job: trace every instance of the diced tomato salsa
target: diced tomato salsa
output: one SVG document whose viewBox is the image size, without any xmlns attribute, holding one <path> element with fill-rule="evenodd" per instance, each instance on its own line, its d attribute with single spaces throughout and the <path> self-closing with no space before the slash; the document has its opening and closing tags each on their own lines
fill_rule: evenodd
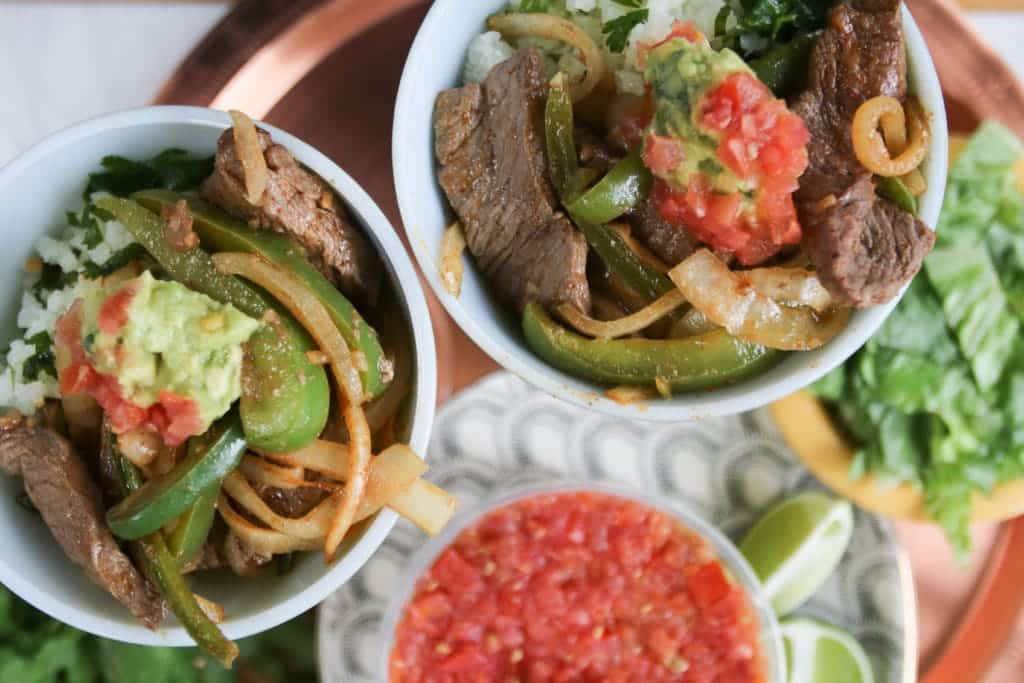
<svg viewBox="0 0 1024 683">
<path fill-rule="evenodd" d="M 68 354 L 70 362 L 59 371 L 59 381 L 61 394 L 87 394 L 93 397 L 104 411 L 114 432 L 120 434 L 142 428 L 149 428 L 160 434 L 167 445 L 178 446 L 185 442 L 189 437 L 202 432 L 204 426 L 195 401 L 166 391 L 161 392 L 153 405 L 142 407 L 126 399 L 122 387 L 115 376 L 99 372 L 89 360 L 82 343 L 82 303 L 79 299 L 56 323 L 56 344 Z M 127 323 L 126 311 L 134 293 L 126 286 L 108 298 L 101 307 L 97 321 L 101 330 L 108 334 L 114 334 Z"/>
<path fill-rule="evenodd" d="M 396 632 L 389 665 L 391 683 L 532 682 L 604 681 L 608 682 L 759 683 L 765 681 L 756 617 L 742 588 L 730 579 L 708 545 L 665 514 L 641 504 L 608 495 L 580 492 L 531 497 L 496 510 L 460 534 L 419 581 Z"/>
<path fill-rule="evenodd" d="M 806 168 L 809 134 L 801 118 L 788 110 L 784 102 L 775 98 L 767 87 L 748 71 L 738 71 L 728 76 L 705 93 L 696 110 L 696 121 L 702 131 L 717 142 L 717 161 L 753 190 L 727 193 L 715 190 L 710 178 L 699 171 L 690 175 L 684 188 L 666 181 L 685 156 L 683 141 L 649 132 L 645 141 L 644 161 L 658 178 L 653 191 L 653 199 L 665 219 L 690 231 L 694 236 L 718 250 L 732 252 L 741 265 L 755 265 L 774 255 L 786 245 L 800 243 L 801 231 L 791 194 L 799 187 L 797 180 Z"/>
</svg>

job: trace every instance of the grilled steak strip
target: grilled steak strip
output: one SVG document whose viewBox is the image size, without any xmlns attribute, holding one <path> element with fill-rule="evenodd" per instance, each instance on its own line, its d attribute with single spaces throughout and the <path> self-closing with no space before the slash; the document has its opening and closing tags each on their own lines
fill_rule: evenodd
<svg viewBox="0 0 1024 683">
<path fill-rule="evenodd" d="M 284 147 L 274 143 L 266 131 L 258 128 L 258 136 L 268 168 L 268 180 L 265 192 L 258 205 L 250 203 L 246 194 L 242 167 L 236 153 L 233 135 L 229 128 L 218 140 L 214 172 L 202 185 L 201 194 L 207 200 L 255 226 L 291 236 L 303 246 L 310 261 L 346 294 L 363 296 L 367 302 L 374 303 L 379 290 L 382 270 L 375 251 L 362 234 L 346 220 L 331 188 L 322 180 L 300 166 L 292 154 Z"/>
<path fill-rule="evenodd" d="M 463 225 L 469 250 L 499 296 L 519 310 L 532 300 L 548 306 L 569 303 L 586 313 L 590 306 L 589 287 L 585 276 L 587 252 L 586 240 L 561 211 L 546 170 L 544 115 L 548 86 L 542 57 L 535 49 L 525 50 L 493 68 L 483 83 L 445 91 L 436 100 L 434 119 L 436 153 L 441 166 L 439 179 L 451 205 Z"/>
<path fill-rule="evenodd" d="M 899 0 L 854 0 L 833 9 L 828 26 L 811 54 L 809 87 L 798 99 L 793 110 L 803 118 L 810 132 L 809 167 L 801 179 L 796 201 L 804 233 L 803 244 L 824 284 L 839 302 L 862 308 L 890 301 L 917 272 L 934 243 L 934 233 L 915 217 L 875 193 L 871 173 L 859 163 L 852 148 L 851 127 L 857 108 L 865 101 L 881 94 L 904 100 L 907 90 L 905 54 Z"/>
<path fill-rule="evenodd" d="M 85 466 L 68 441 L 53 431 L 19 416 L 4 418 L 0 423 L 0 467 L 11 476 L 22 476 L 27 494 L 67 556 L 84 570 L 95 583 L 106 590 L 149 628 L 156 629 L 163 621 L 165 610 L 163 602 L 120 548 L 105 525 L 99 490 L 90 478 Z"/>
</svg>

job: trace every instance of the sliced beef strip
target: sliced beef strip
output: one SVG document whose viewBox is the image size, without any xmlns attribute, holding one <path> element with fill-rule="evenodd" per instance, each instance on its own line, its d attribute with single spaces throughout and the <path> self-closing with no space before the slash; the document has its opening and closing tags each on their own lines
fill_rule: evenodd
<svg viewBox="0 0 1024 683">
<path fill-rule="evenodd" d="M 292 236 L 303 246 L 311 262 L 347 294 L 364 297 L 370 303 L 375 301 L 380 285 L 382 269 L 375 252 L 367 240 L 343 215 L 342 209 L 336 205 L 334 192 L 326 183 L 300 166 L 291 153 L 282 146 L 274 143 L 266 131 L 258 128 L 258 136 L 268 168 L 268 180 L 265 192 L 258 205 L 250 203 L 246 194 L 242 169 L 235 150 L 233 132 L 229 128 L 218 141 L 214 172 L 202 185 L 201 194 L 206 199 L 255 226 Z"/>
<path fill-rule="evenodd" d="M 546 172 L 544 111 L 548 88 L 544 62 L 536 49 L 525 50 L 495 67 L 482 84 L 473 84 L 441 93 L 436 102 L 434 120 L 436 154 L 441 165 L 439 179 L 451 205 L 463 225 L 469 250 L 499 296 L 519 310 L 532 300 L 551 307 L 566 302 L 585 312 L 590 308 L 589 287 L 585 276 L 587 252 L 586 240 L 559 209 L 555 193 Z"/>
<path fill-rule="evenodd" d="M 892 299 L 917 272 L 934 243 L 934 233 L 918 219 L 875 194 L 871 174 L 857 160 L 852 148 L 851 125 L 856 109 L 866 100 L 881 94 L 903 99 L 907 92 L 905 55 L 899 0 L 857 0 L 834 8 L 827 28 L 812 52 L 808 90 L 795 102 L 794 111 L 803 118 L 811 134 L 808 169 L 801 178 L 796 202 L 804 232 L 803 244 L 827 289 L 841 302 L 860 308 L 880 304 Z"/>
<path fill-rule="evenodd" d="M 27 494 L 69 559 L 84 569 L 90 579 L 106 590 L 149 628 L 156 629 L 164 619 L 165 608 L 162 600 L 122 551 L 105 525 L 99 490 L 90 478 L 86 467 L 69 442 L 52 430 L 39 426 L 22 417 L 8 417 L 0 421 L 0 467 L 11 476 L 22 476 Z"/>
<path fill-rule="evenodd" d="M 683 226 L 665 221 L 656 205 L 647 197 L 635 207 L 627 217 L 633 234 L 638 239 L 663 261 L 670 266 L 677 265 L 700 248 L 701 242 L 691 235 Z"/>
<path fill-rule="evenodd" d="M 593 169 L 603 174 L 608 172 L 625 156 L 610 143 L 599 136 L 586 126 L 577 125 L 574 132 L 574 138 L 579 164 L 584 167 Z"/>
<path fill-rule="evenodd" d="M 832 293 L 842 292 L 847 300 L 854 305 L 871 305 L 887 301 L 896 295 L 903 284 L 914 277 L 934 243 L 934 233 L 915 217 L 889 201 L 878 197 L 870 177 L 864 177 L 835 199 L 826 201 L 827 208 L 805 208 L 806 221 L 815 228 L 805 235 L 804 246 L 814 262 L 822 282 Z"/>
</svg>

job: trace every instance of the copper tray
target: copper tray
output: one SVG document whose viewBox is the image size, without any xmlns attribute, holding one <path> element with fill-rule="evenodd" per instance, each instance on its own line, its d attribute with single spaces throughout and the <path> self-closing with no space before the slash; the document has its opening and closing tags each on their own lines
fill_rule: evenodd
<svg viewBox="0 0 1024 683">
<path fill-rule="evenodd" d="M 205 37 L 161 90 L 155 102 L 241 109 L 292 132 L 329 155 L 365 187 L 396 226 L 401 226 L 392 184 L 390 139 L 394 100 L 407 52 L 430 3 L 417 0 L 243 0 Z M 963 683 L 981 680 L 1007 641 L 1024 600 L 1024 518 L 997 528 L 979 530 L 980 555 L 972 570 L 939 585 L 942 595 L 921 621 L 932 642 L 922 650 L 922 680 L 926 683 Z M 987 117 L 1001 120 L 1024 137 L 1024 90 L 1003 62 L 963 20 L 949 0 L 907 0 L 933 52 L 944 91 L 952 130 L 967 132 Z M 424 285 L 430 304 L 437 339 L 440 401 L 498 367 L 467 339 Z M 914 563 L 923 565 L 941 542 L 928 527 L 899 526 Z M 924 595 L 936 593 L 935 577 L 919 573 L 917 590 Z"/>
</svg>

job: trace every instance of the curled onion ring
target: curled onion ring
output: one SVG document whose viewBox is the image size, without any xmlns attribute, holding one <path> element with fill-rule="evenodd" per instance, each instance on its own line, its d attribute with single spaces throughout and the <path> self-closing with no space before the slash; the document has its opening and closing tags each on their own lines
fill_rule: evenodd
<svg viewBox="0 0 1024 683">
<path fill-rule="evenodd" d="M 868 170 L 875 174 L 886 177 L 904 176 L 921 165 L 927 154 L 930 133 L 924 114 L 916 100 L 912 98 L 907 101 L 906 110 L 895 97 L 879 96 L 865 101 L 857 110 L 854 116 L 851 132 L 854 151 L 859 162 Z M 906 125 L 909 138 L 904 148 L 896 157 L 892 157 L 879 130 L 880 126 L 898 130 L 900 121 Z M 888 125 L 882 122 L 888 118 Z"/>
</svg>

